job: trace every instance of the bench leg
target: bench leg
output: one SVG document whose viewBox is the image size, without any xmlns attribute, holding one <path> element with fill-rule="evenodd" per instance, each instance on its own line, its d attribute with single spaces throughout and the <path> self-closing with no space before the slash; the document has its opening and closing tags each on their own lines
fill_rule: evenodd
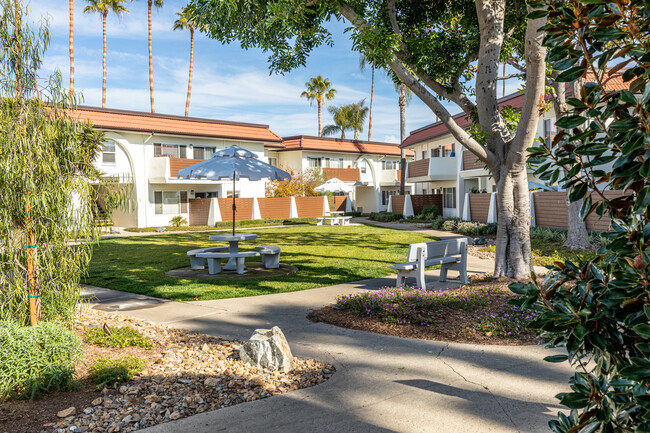
<svg viewBox="0 0 650 433">
<path fill-rule="evenodd" d="M 440 270 L 440 274 L 439 281 L 442 282 L 446 282 L 447 280 L 447 278 L 448 264 L 442 264 Z"/>
<path fill-rule="evenodd" d="M 400 270 L 398 270 L 396 281 L 396 287 L 399 287 L 405 284 L 407 274 Z"/>
<path fill-rule="evenodd" d="M 279 253 L 277 254 L 268 254 L 262 255 L 262 259 L 264 268 L 269 269 L 278 269 L 280 264 L 280 255 Z"/>
<path fill-rule="evenodd" d="M 416 269 L 417 274 L 416 279 L 416 284 L 418 287 L 426 290 L 426 285 L 425 272 L 424 274 L 425 268 L 422 266 L 418 266 L 417 271 Z"/>
<path fill-rule="evenodd" d="M 243 257 L 237 257 L 236 260 L 236 270 L 237 274 L 243 274 L 245 269 L 245 258 Z"/>
<path fill-rule="evenodd" d="M 190 256 L 190 266 L 192 270 L 200 270 L 205 269 L 205 259 L 194 256 Z"/>
<path fill-rule="evenodd" d="M 207 259 L 208 263 L 208 273 L 212 275 L 215 274 L 221 273 L 222 269 L 221 264 L 221 259 L 219 258 L 209 258 Z"/>
<path fill-rule="evenodd" d="M 317 225 L 322 226 L 323 224 L 323 220 L 321 219 L 317 219 Z"/>
</svg>

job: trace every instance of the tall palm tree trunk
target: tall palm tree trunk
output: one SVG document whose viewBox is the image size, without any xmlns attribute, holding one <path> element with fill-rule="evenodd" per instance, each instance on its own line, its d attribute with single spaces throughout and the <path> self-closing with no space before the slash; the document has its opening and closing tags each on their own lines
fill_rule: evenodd
<svg viewBox="0 0 650 433">
<path fill-rule="evenodd" d="M 321 102 L 319 99 L 318 104 L 318 137 L 321 137 Z M 342 138 L 344 138 L 343 136 Z"/>
<path fill-rule="evenodd" d="M 74 26 L 74 0 L 69 0 L 69 43 L 70 65 L 70 91 L 71 95 L 74 94 L 74 52 L 73 48 L 74 44 L 73 42 L 74 34 L 73 28 Z"/>
<path fill-rule="evenodd" d="M 400 86 L 399 107 L 400 111 L 400 144 L 404 141 L 406 137 L 406 123 L 405 125 L 406 108 L 407 98 L 406 100 L 405 84 L 402 83 Z M 400 170 L 400 195 L 404 195 L 405 193 L 406 164 L 405 153 L 405 149 L 401 147 Z"/>
<path fill-rule="evenodd" d="M 190 54 L 189 75 L 187 95 L 185 111 L 185 116 L 188 116 L 190 100 L 193 69 L 193 61 L 194 39 L 194 28 L 190 26 L 191 44 Z"/>
<path fill-rule="evenodd" d="M 106 33 L 106 27 L 107 15 L 108 11 L 104 11 L 102 15 L 103 23 L 103 51 L 102 66 L 103 72 L 102 95 L 102 108 L 106 107 L 106 59 L 107 50 Z"/>
<path fill-rule="evenodd" d="M 148 0 L 148 40 L 149 62 L 149 74 L 150 94 L 151 112 L 155 114 L 154 105 L 154 98 L 153 75 L 152 52 L 152 0 Z"/>
<path fill-rule="evenodd" d="M 369 111 L 369 116 L 368 137 L 368 141 L 371 141 L 372 118 L 373 101 L 374 97 L 374 91 L 375 73 L 375 69 L 373 65 L 372 67 L 372 71 L 371 90 L 371 95 Z"/>
</svg>

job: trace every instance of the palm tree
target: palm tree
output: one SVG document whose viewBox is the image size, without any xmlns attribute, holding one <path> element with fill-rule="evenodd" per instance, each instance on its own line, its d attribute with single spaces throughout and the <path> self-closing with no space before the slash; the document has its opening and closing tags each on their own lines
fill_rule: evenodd
<svg viewBox="0 0 650 433">
<path fill-rule="evenodd" d="M 70 93 L 73 94 L 74 92 L 74 62 L 73 39 L 74 35 L 73 31 L 74 15 L 74 0 L 69 0 L 69 44 L 70 66 Z"/>
<path fill-rule="evenodd" d="M 365 99 L 363 99 L 357 103 L 349 105 L 349 125 L 354 131 L 354 139 L 359 141 L 359 133 L 363 131 L 363 126 L 365 122 L 368 117 L 369 111 L 369 107 L 365 107 Z"/>
<path fill-rule="evenodd" d="M 342 105 L 340 106 L 334 106 L 328 107 L 328 111 L 332 114 L 334 123 L 323 127 L 322 131 L 322 135 L 327 136 L 333 135 L 341 133 L 341 139 L 345 139 L 345 131 L 354 129 L 350 125 L 350 105 Z"/>
<path fill-rule="evenodd" d="M 314 101 L 318 104 L 318 136 L 321 137 L 321 106 L 324 105 L 326 100 L 331 100 L 335 96 L 336 92 L 327 78 L 323 79 L 321 75 L 316 76 L 318 77 L 312 77 L 309 82 L 304 83 L 308 90 L 301 93 L 301 97 L 304 97 L 309 100 L 311 107 Z"/>
<path fill-rule="evenodd" d="M 370 103 L 369 112 L 368 141 L 371 141 L 372 116 L 373 103 L 374 95 L 375 73 L 375 65 L 363 54 L 361 54 L 359 61 L 360 70 L 364 73 L 368 63 L 371 67 L 372 76 L 371 81 L 371 88 Z"/>
<path fill-rule="evenodd" d="M 188 86 L 185 110 L 185 114 L 186 118 L 188 115 L 190 99 L 193 69 L 193 62 L 194 40 L 194 33 L 195 27 L 189 20 L 187 15 L 185 11 L 182 13 L 176 13 L 178 17 L 174 24 L 173 29 L 174 31 L 179 30 L 189 29 L 191 42 L 190 47 L 190 54 L 189 73 Z"/>
<path fill-rule="evenodd" d="M 411 101 L 413 94 L 411 90 L 403 83 L 400 82 L 399 84 L 395 83 L 395 88 L 399 93 L 398 101 L 400 112 L 400 143 L 404 141 L 406 137 L 406 107 Z M 400 176 L 400 195 L 404 195 L 406 166 L 405 149 L 401 147 Z"/>
<path fill-rule="evenodd" d="M 155 114 L 154 105 L 154 98 L 153 75 L 153 69 L 152 46 L 152 5 L 154 5 L 158 8 L 162 8 L 163 4 L 163 0 L 148 0 L 148 43 L 149 65 L 149 74 L 150 94 L 151 112 Z"/>
<path fill-rule="evenodd" d="M 107 51 L 106 34 L 106 26 L 107 16 L 110 11 L 114 12 L 119 18 L 123 13 L 127 13 L 129 12 L 123 4 L 126 0 L 85 0 L 90 4 L 84 8 L 84 13 L 98 13 L 102 16 L 103 42 L 103 54 L 102 63 L 103 73 L 102 96 L 102 108 L 105 108 L 106 104 L 106 55 Z"/>
</svg>

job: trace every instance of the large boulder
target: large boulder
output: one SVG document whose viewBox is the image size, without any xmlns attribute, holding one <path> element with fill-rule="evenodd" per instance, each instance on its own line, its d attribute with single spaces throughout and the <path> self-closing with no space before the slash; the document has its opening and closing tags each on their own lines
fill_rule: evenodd
<svg viewBox="0 0 650 433">
<path fill-rule="evenodd" d="M 277 370 L 283 373 L 287 373 L 293 370 L 293 357 L 287 341 L 283 333 L 279 327 L 275 326 L 271 329 L 256 329 L 250 339 L 240 347 L 240 358 L 245 362 L 259 368 L 264 368 L 272 371 Z"/>
</svg>

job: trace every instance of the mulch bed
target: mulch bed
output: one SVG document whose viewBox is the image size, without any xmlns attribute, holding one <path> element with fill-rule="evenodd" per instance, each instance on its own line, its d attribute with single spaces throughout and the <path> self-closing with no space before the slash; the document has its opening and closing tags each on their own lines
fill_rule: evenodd
<svg viewBox="0 0 650 433">
<path fill-rule="evenodd" d="M 446 308 L 441 310 L 428 312 L 427 316 L 433 319 L 435 324 L 424 326 L 413 324 L 394 324 L 385 322 L 373 317 L 361 316 L 350 310 L 336 309 L 331 305 L 310 312 L 307 317 L 314 322 L 321 322 L 345 328 L 353 329 L 393 336 L 484 345 L 529 345 L 540 344 L 540 340 L 532 333 L 524 333 L 510 337 L 504 337 L 487 333 L 477 330 L 474 326 L 481 317 L 487 314 L 497 314 L 501 312 L 501 304 L 514 297 L 507 287 L 510 281 L 496 281 L 488 284 L 492 287 L 498 287 L 501 293 L 493 299 L 499 301 L 472 311 L 467 310 Z M 449 292 L 456 292 L 461 294 L 468 289 L 464 287 L 456 289 L 449 289 Z"/>
<path fill-rule="evenodd" d="M 106 324 L 111 327 L 130 326 L 154 341 L 154 348 L 150 350 L 138 347 L 114 348 L 84 344 L 84 360 L 77 367 L 76 374 L 80 381 L 78 390 L 73 392 L 54 392 L 39 400 L 6 401 L 0 404 L 0 433 L 67 432 L 129 432 L 200 413 L 276 395 L 319 384 L 331 377 L 335 370 L 333 366 L 318 361 L 294 357 L 294 371 L 287 374 L 255 368 L 239 360 L 239 342 L 163 326 L 117 314 L 83 308 L 74 329 L 81 337 L 88 327 Z M 146 362 L 145 370 L 123 385 L 98 391 L 88 378 L 89 367 L 100 356 L 116 358 L 128 355 L 143 358 Z M 56 413 L 73 407 L 75 414 L 62 418 Z"/>
</svg>

